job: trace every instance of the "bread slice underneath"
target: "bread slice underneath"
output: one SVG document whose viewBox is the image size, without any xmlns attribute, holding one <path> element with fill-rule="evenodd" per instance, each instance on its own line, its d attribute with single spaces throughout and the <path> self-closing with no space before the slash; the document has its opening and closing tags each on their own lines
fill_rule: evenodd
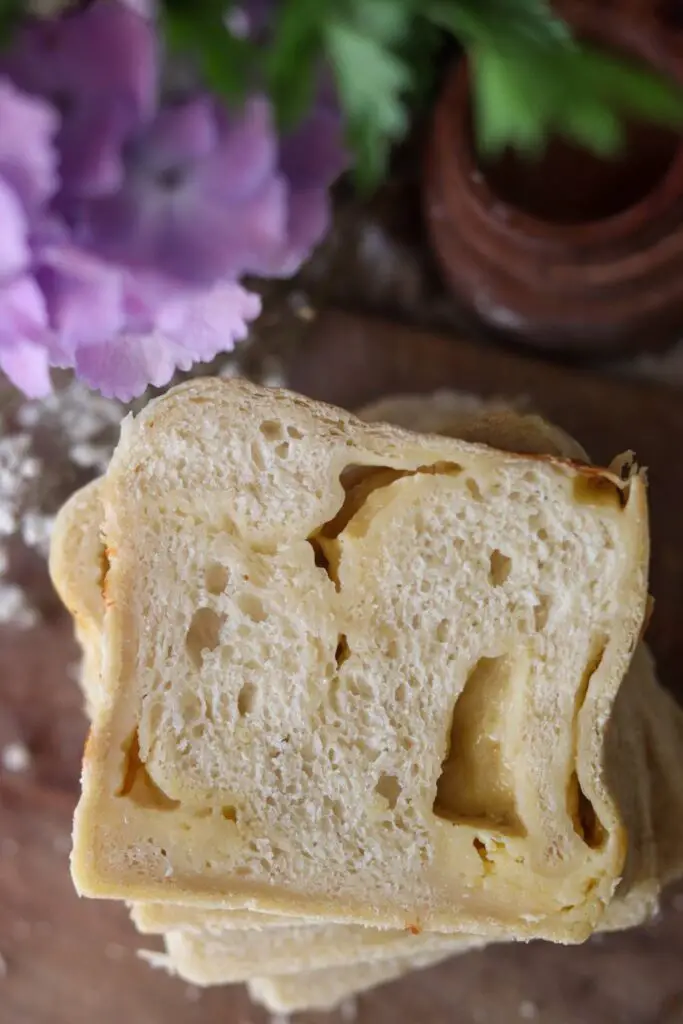
<svg viewBox="0 0 683 1024">
<path fill-rule="evenodd" d="M 447 958 L 449 954 L 439 952 L 381 962 L 353 965 L 294 974 L 252 978 L 246 985 L 253 1001 L 264 1006 L 269 1012 L 287 1014 L 309 1011 L 331 1011 L 347 1000 L 377 986 L 396 980 L 409 972 L 433 966 Z"/>
<path fill-rule="evenodd" d="M 302 923 L 285 929 L 273 928 L 260 931 L 225 930 L 213 933 L 206 930 L 202 933 L 171 931 L 165 936 L 166 950 L 174 970 L 179 976 L 193 984 L 211 986 L 245 981 L 266 971 L 270 974 L 297 974 L 302 971 L 364 963 L 369 964 L 400 958 L 437 954 L 446 956 L 484 946 L 488 940 L 480 936 L 452 935 L 428 932 L 414 937 L 409 932 L 385 931 L 373 927 Z"/>
<path fill-rule="evenodd" d="M 75 825 L 74 877 L 83 892 L 128 898 L 184 900 L 391 924 L 578 939 L 590 931 L 609 899 L 623 861 L 624 840 L 601 757 L 605 723 L 644 613 L 647 535 L 643 482 L 557 460 L 517 457 L 466 444 L 363 424 L 348 415 L 284 393 L 268 393 L 241 383 L 202 382 L 177 390 L 152 405 L 126 430 L 105 482 L 105 539 L 109 550 L 103 686 L 113 700 L 96 715 L 84 765 L 84 790 Z M 480 759 L 470 737 L 483 730 L 492 736 L 492 751 Z M 260 689 L 268 667 L 268 700 Z"/>
</svg>

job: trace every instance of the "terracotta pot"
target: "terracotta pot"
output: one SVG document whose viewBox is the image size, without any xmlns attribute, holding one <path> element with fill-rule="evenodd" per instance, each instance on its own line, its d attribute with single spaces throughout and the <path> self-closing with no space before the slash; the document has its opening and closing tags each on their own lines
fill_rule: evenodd
<svg viewBox="0 0 683 1024">
<path fill-rule="evenodd" d="M 600 356 L 661 347 L 683 333 L 683 136 L 639 123 L 628 127 L 628 144 L 618 160 L 603 160 L 555 139 L 539 162 L 528 161 L 509 153 L 489 166 L 478 160 L 473 137 L 467 67 L 463 61 L 449 75 L 437 106 L 427 155 L 424 196 L 426 218 L 435 252 L 452 291 L 483 325 L 522 342 L 550 350 Z M 610 9 L 566 2 L 577 30 L 587 37 L 683 76 L 682 32 L 669 31 L 665 38 Z"/>
</svg>

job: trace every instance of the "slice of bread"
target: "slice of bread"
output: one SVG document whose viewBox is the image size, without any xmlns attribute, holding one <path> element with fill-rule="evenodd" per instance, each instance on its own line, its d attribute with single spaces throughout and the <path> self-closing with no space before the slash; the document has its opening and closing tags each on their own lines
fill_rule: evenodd
<svg viewBox="0 0 683 1024">
<path fill-rule="evenodd" d="M 367 425 L 340 411 L 238 382 L 200 382 L 176 389 L 127 424 L 104 485 L 104 537 L 109 550 L 102 686 L 110 699 L 97 711 L 85 758 L 84 789 L 76 820 L 73 868 L 77 885 L 88 894 L 247 907 L 367 922 L 577 940 L 590 932 L 611 896 L 624 858 L 624 834 L 601 759 L 609 711 L 642 624 L 646 594 L 647 528 L 643 480 L 556 459 L 515 456 L 460 442 Z M 487 734 L 486 751 L 473 739 Z"/>
<path fill-rule="evenodd" d="M 164 934 L 171 931 L 183 931 L 191 933 L 202 933 L 207 929 L 211 932 L 218 930 L 232 929 L 261 931 L 267 928 L 286 930 L 297 924 L 301 924 L 301 919 L 266 913 L 253 910 L 223 909 L 217 910 L 195 905 L 188 905 L 176 903 L 138 903 L 131 904 L 130 915 L 137 930 L 144 935 Z"/>
<path fill-rule="evenodd" d="M 270 974 L 297 974 L 303 971 L 350 965 L 360 963 L 369 964 L 398 958 L 439 954 L 443 957 L 486 945 L 487 941 L 484 937 L 430 933 L 414 936 L 406 931 L 384 931 L 371 927 L 305 923 L 285 928 L 272 928 L 259 931 L 222 930 L 212 934 L 208 929 L 203 932 L 171 931 L 165 937 L 166 949 L 175 973 L 189 982 L 198 985 L 218 985 L 245 981 L 266 971 Z"/>
<path fill-rule="evenodd" d="M 75 634 L 83 654 L 79 681 L 85 697 L 87 717 L 93 718 L 100 693 L 100 653 L 104 615 L 102 587 L 105 570 L 105 546 L 101 537 L 102 518 L 103 514 L 101 498 L 102 483 L 98 478 L 73 494 L 57 515 L 52 534 L 49 561 L 49 570 L 54 586 L 64 604 L 73 617 Z"/>
<path fill-rule="evenodd" d="M 294 974 L 253 978 L 246 985 L 253 1001 L 264 1006 L 271 1013 L 288 1014 L 309 1011 L 331 1011 L 347 1000 L 377 986 L 393 981 L 410 972 L 432 966 L 447 958 L 449 954 L 441 952 L 375 963 L 353 965 Z"/>
</svg>

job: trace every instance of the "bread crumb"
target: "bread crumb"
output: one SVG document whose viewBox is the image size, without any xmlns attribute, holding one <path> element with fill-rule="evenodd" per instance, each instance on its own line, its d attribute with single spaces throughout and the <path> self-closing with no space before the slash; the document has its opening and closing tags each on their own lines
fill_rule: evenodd
<svg viewBox="0 0 683 1024">
<path fill-rule="evenodd" d="M 2 751 L 1 761 L 4 769 L 9 772 L 14 773 L 23 773 L 29 769 L 32 761 L 30 752 L 26 746 L 18 740 L 5 746 Z"/>
<path fill-rule="evenodd" d="M 104 473 L 108 466 L 112 453 L 111 446 L 106 444 L 94 444 L 87 442 L 81 442 L 72 446 L 69 452 L 71 459 L 75 465 L 85 469 L 94 469 L 99 473 Z"/>
<path fill-rule="evenodd" d="M 40 616 L 37 610 L 30 605 L 26 594 L 18 584 L 5 582 L 0 578 L 0 625 L 10 625 L 16 628 L 27 629 L 34 627 L 40 620 Z"/>
<path fill-rule="evenodd" d="M 50 540 L 56 516 L 31 511 L 27 511 L 23 516 L 21 522 L 21 534 L 25 544 L 47 557 L 49 550 Z"/>
<path fill-rule="evenodd" d="M 298 291 L 293 291 L 288 297 L 288 301 L 291 308 L 297 318 L 305 322 L 312 322 L 318 315 L 317 310 L 312 306 L 308 297 L 304 292 Z"/>
<path fill-rule="evenodd" d="M 175 976 L 176 972 L 169 956 L 164 953 L 155 950 L 139 949 L 137 953 L 138 958 L 146 962 L 151 968 L 163 970 L 172 976 Z"/>
<path fill-rule="evenodd" d="M 519 1017 L 524 1020 L 535 1020 L 538 1016 L 539 1010 L 535 1003 L 526 999 L 525 1001 L 521 1002 L 519 1006 Z"/>
<path fill-rule="evenodd" d="M 5 978 L 8 973 L 8 965 L 6 960 L 2 953 L 0 953 L 0 979 Z"/>
</svg>

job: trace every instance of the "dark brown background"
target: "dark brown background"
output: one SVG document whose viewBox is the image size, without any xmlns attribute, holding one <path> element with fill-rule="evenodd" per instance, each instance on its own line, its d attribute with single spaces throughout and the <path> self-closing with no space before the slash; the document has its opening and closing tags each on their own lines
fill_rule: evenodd
<svg viewBox="0 0 683 1024">
<path fill-rule="evenodd" d="M 264 1024 L 269 1015 L 250 1006 L 242 987 L 202 992 L 153 970 L 134 956 L 139 941 L 120 906 L 78 900 L 71 889 L 67 866 L 71 814 L 77 796 L 80 753 L 85 727 L 73 673 L 77 658 L 67 619 L 52 596 L 43 570 L 36 580 L 44 592 L 45 623 L 32 631 L 0 631 L 0 748 L 19 739 L 32 751 L 27 772 L 0 776 L 0 1024 Z M 683 552 L 680 511 L 683 500 L 683 410 L 680 394 L 661 386 L 589 376 L 461 342 L 328 312 L 320 316 L 289 374 L 294 388 L 350 407 L 390 391 L 429 391 L 442 386 L 499 396 L 527 397 L 535 407 L 577 436 L 599 461 L 631 446 L 650 469 L 654 545 L 652 583 L 657 603 L 650 634 L 665 683 L 683 697 L 679 666 L 683 663 Z M 683 886 L 667 895 L 661 920 L 628 934 L 595 939 L 582 948 L 563 948 L 540 944 L 475 953 L 360 998 L 357 1009 L 357 1024 L 508 1024 L 529 1020 L 547 1024 L 683 1024 Z M 311 1024 L 343 1018 L 311 1015 Z"/>
</svg>

